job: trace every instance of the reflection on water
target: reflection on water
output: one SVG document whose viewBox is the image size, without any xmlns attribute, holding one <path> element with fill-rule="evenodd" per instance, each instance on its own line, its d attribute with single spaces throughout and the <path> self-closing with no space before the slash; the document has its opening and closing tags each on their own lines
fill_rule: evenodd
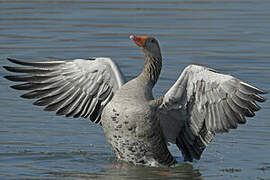
<svg viewBox="0 0 270 180">
<path fill-rule="evenodd" d="M 0 66 L 7 65 L 6 57 L 15 57 L 31 61 L 38 61 L 61 59 L 95 57 L 102 56 L 111 57 L 118 62 L 128 80 L 136 76 L 143 66 L 142 55 L 128 38 L 130 34 L 154 35 L 160 41 L 164 61 L 161 77 L 156 86 L 154 92 L 157 97 L 163 95 L 175 81 L 184 67 L 191 63 L 202 64 L 214 68 L 223 73 L 228 73 L 257 86 L 269 90 L 270 64 L 270 30 L 269 16 L 270 12 L 270 1 L 241 0 L 237 1 L 224 0 L 220 1 L 211 0 L 181 1 L 170 0 L 166 1 L 154 0 L 145 1 L 141 0 L 127 1 L 102 0 L 98 1 L 86 0 L 57 0 L 53 1 L 45 0 L 10 0 L 0 2 Z M 270 160 L 269 156 L 270 140 L 269 101 L 263 104 L 263 108 L 254 119 L 249 119 L 248 125 L 243 125 L 227 134 L 218 135 L 204 153 L 201 160 L 190 164 L 180 161 L 179 167 L 169 169 L 136 167 L 116 162 L 103 134 L 102 128 L 92 124 L 87 120 L 57 117 L 53 113 L 43 112 L 41 108 L 30 105 L 32 101 L 19 99 L 19 93 L 9 88 L 10 82 L 0 78 L 0 179 L 37 178 L 102 179 L 270 179 Z M 174 145 L 169 148 L 175 156 L 181 156 L 178 150 Z M 7 75 L 7 71 L 0 69 L 0 77 Z M 269 93 L 266 98 L 270 98 Z"/>
<path fill-rule="evenodd" d="M 96 179 L 109 180 L 107 179 L 113 180 L 136 179 L 136 180 L 145 179 L 161 179 L 159 180 L 168 179 L 178 179 L 201 180 L 203 179 L 198 169 L 194 169 L 192 165 L 188 164 L 182 164 L 177 167 L 173 168 L 154 168 L 135 166 L 124 163 L 116 162 L 114 162 L 108 167 L 102 171 L 97 173 L 85 173 L 73 171 L 68 172 L 70 171 L 57 172 L 53 171 L 48 173 L 60 177 L 65 177 L 65 176 L 73 178 Z"/>
</svg>

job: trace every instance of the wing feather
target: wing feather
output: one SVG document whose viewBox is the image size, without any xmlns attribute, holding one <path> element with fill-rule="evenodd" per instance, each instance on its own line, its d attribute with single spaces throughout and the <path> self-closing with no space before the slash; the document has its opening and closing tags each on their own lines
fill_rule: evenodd
<svg viewBox="0 0 270 180">
<path fill-rule="evenodd" d="M 74 115 L 77 110 L 82 103 L 86 96 L 86 92 L 85 94 L 82 90 L 82 94 L 81 92 L 80 95 L 72 105 L 72 106 L 69 111 L 68 113 L 67 111 L 66 115 L 65 113 L 66 117 L 70 117 Z"/>
<path fill-rule="evenodd" d="M 83 101 L 80 105 L 76 112 L 74 113 L 73 117 L 76 118 L 80 117 L 84 117 L 84 115 L 83 115 L 87 109 L 88 107 L 89 109 L 89 103 L 91 103 L 92 97 L 88 97 L 88 98 L 83 99 Z"/>
<path fill-rule="evenodd" d="M 64 115 L 68 116 L 89 118 L 95 122 L 99 122 L 100 117 L 103 109 L 113 96 L 114 93 L 123 85 L 124 81 L 123 75 L 117 65 L 110 58 L 97 58 L 89 60 L 79 59 L 64 61 L 32 62 L 27 62 L 9 58 L 7 59 L 14 64 L 23 65 L 18 67 L 2 66 L 7 70 L 14 73 L 24 73 L 19 75 L 9 75 L 4 77 L 7 79 L 16 82 L 25 82 L 21 84 L 12 85 L 11 87 L 18 90 L 23 90 L 30 91 L 20 96 L 29 99 L 38 99 L 32 104 L 40 106 L 47 106 L 43 109 L 46 111 L 56 111 L 56 115 Z"/>
<path fill-rule="evenodd" d="M 264 102 L 265 98 L 259 95 L 265 93 L 265 92 L 255 87 L 241 81 L 229 75 L 221 74 L 214 70 L 205 67 L 194 65 L 189 65 L 183 72 L 176 82 L 163 97 L 163 101 L 159 106 L 158 113 L 163 131 L 169 142 L 176 143 L 184 156 L 185 160 L 190 161 L 194 159 L 200 159 L 202 152 L 211 141 L 215 135 L 215 133 L 220 133 L 227 132 L 231 129 L 237 128 L 238 124 L 242 124 L 246 123 L 246 117 L 253 117 L 260 108 L 255 101 Z"/>
<path fill-rule="evenodd" d="M 75 89 L 75 92 L 71 94 L 65 102 L 62 107 L 59 108 L 56 113 L 59 115 L 66 115 L 72 107 L 73 106 L 75 101 L 80 97 L 80 89 Z"/>
<path fill-rule="evenodd" d="M 22 61 L 11 58 L 8 58 L 6 59 L 15 64 L 21 65 L 28 66 L 29 66 L 41 68 L 53 68 L 61 65 L 66 62 L 64 61 L 56 61 L 40 62 L 30 62 Z"/>
<path fill-rule="evenodd" d="M 13 89 L 20 90 L 33 90 L 46 88 L 51 87 L 51 85 L 54 83 L 22 83 L 24 84 L 19 84 L 11 86 Z"/>
</svg>

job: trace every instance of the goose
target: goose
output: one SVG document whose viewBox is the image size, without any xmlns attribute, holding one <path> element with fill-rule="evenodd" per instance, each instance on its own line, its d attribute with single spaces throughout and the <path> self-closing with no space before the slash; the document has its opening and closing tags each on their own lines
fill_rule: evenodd
<svg viewBox="0 0 270 180">
<path fill-rule="evenodd" d="M 138 165 L 157 167 L 167 167 L 176 165 L 177 161 L 170 152 L 168 148 L 169 143 L 176 144 L 183 156 L 185 161 L 199 160 L 204 150 L 212 140 L 216 133 L 223 133 L 236 128 L 240 124 L 246 123 L 246 117 L 253 117 L 260 108 L 256 102 L 263 102 L 267 99 L 260 95 L 267 92 L 248 84 L 230 75 L 222 74 L 213 69 L 198 65 L 190 65 L 185 68 L 173 86 L 161 97 L 155 99 L 153 95 L 152 90 L 158 79 L 162 68 L 162 56 L 158 41 L 152 37 L 131 35 L 130 39 L 141 49 L 145 57 L 145 62 L 142 72 L 135 78 L 127 82 L 117 64 L 109 58 L 100 57 L 96 58 L 39 62 L 29 62 L 8 58 L 10 62 L 22 66 L 4 66 L 5 69 L 11 72 L 25 74 L 4 76 L 7 80 L 24 83 L 10 86 L 17 90 L 28 90 L 20 97 L 30 99 L 37 99 L 33 104 L 39 106 L 45 106 L 45 111 L 56 111 L 56 115 L 63 115 L 76 118 L 80 117 L 88 118 L 93 122 L 102 126 L 106 138 L 118 160 Z"/>
</svg>

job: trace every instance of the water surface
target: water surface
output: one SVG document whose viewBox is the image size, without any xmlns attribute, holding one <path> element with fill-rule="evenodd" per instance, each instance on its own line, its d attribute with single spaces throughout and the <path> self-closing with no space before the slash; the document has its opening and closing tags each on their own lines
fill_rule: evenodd
<svg viewBox="0 0 270 180">
<path fill-rule="evenodd" d="M 105 56 L 110 57 L 118 63 L 128 80 L 136 76 L 141 70 L 144 62 L 143 57 L 139 50 L 128 38 L 130 34 L 155 36 L 161 44 L 164 61 L 161 77 L 154 90 L 156 97 L 162 96 L 173 84 L 185 66 L 192 63 L 200 64 L 214 68 L 223 73 L 228 73 L 268 91 L 270 86 L 270 0 L 242 0 L 236 1 L 224 0 L 220 1 L 212 0 L 181 1 L 171 0 L 166 1 L 156 0 L 150 0 L 146 2 L 139 0 L 130 1 L 124 0 L 101 0 L 97 1 L 83 0 L 12 0 L 0 1 L 0 65 L 7 65 L 6 57 L 14 57 L 30 61 L 81 58 Z M 249 119 L 248 123 L 229 133 L 218 135 L 204 153 L 201 160 L 193 163 L 183 163 L 181 155 L 176 147 L 170 146 L 171 150 L 180 162 L 178 168 L 148 168 L 136 167 L 117 163 L 104 137 L 101 127 L 92 124 L 89 120 L 58 117 L 51 112 L 43 112 L 42 108 L 31 106 L 32 101 L 19 99 L 20 92 L 13 90 L 8 87 L 11 83 L 0 77 L 0 179 L 120 179 L 205 179 L 270 179 L 270 157 L 269 153 L 270 145 L 270 106 L 269 101 L 261 105 L 262 109 L 255 118 Z M 0 73 L 1 77 L 9 73 L 1 69 Z"/>
</svg>

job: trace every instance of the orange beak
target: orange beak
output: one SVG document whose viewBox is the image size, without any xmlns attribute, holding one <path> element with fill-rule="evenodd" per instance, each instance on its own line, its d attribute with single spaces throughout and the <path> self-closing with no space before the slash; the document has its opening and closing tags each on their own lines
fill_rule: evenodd
<svg viewBox="0 0 270 180">
<path fill-rule="evenodd" d="M 146 39 L 149 38 L 145 36 L 141 37 L 137 37 L 133 35 L 132 36 L 131 34 L 130 39 L 133 40 L 136 45 L 140 47 L 144 47 L 145 45 Z"/>
</svg>

